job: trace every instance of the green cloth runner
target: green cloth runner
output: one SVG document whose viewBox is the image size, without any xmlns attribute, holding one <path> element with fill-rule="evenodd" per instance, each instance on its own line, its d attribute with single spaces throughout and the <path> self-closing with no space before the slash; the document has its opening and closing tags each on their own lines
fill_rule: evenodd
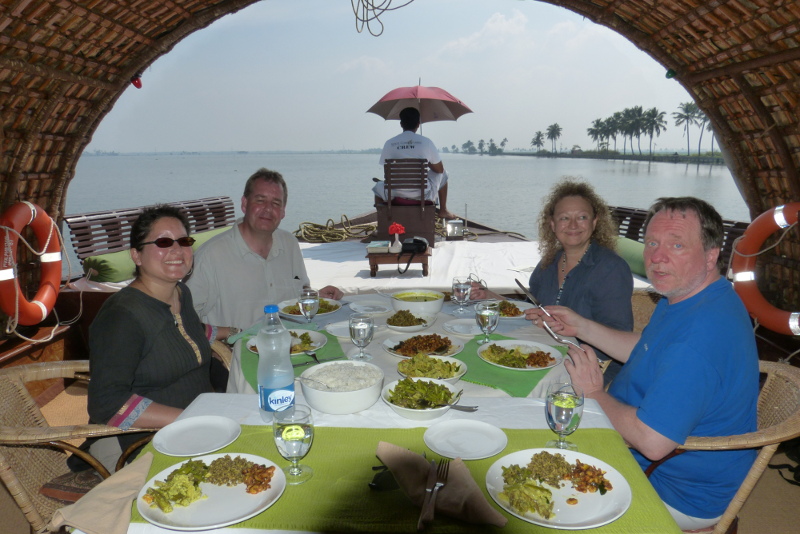
<svg viewBox="0 0 800 534">
<path fill-rule="evenodd" d="M 490 364 L 481 359 L 477 353 L 479 346 L 476 340 L 483 339 L 482 333 L 465 344 L 464 349 L 453 357 L 459 359 L 467 364 L 468 369 L 462 380 L 502 390 L 514 397 L 527 397 L 544 377 L 552 368 L 539 371 L 524 371 L 501 368 Z M 493 334 L 488 337 L 493 340 L 508 340 L 513 338 L 497 334 Z M 563 347 L 553 347 L 566 355 L 567 349 Z"/>
<path fill-rule="evenodd" d="M 436 458 L 422 441 L 425 428 L 403 429 L 369 429 L 318 427 L 311 450 L 302 462 L 314 469 L 314 477 L 304 484 L 288 487 L 275 504 L 260 514 L 236 526 L 252 528 L 298 530 L 322 532 L 414 532 L 420 511 L 400 490 L 376 492 L 367 487 L 375 473 L 371 467 L 381 465 L 375 454 L 379 441 L 386 441 Z M 616 431 L 608 429 L 579 429 L 569 437 L 583 453 L 596 457 L 610 464 L 622 474 L 631 486 L 633 496 L 631 506 L 621 518 L 605 526 L 584 531 L 627 534 L 680 532 L 653 488 Z M 503 529 L 479 525 L 472 525 L 441 515 L 426 529 L 431 532 L 549 533 L 554 530 L 530 524 L 502 511 L 485 490 L 485 474 L 495 461 L 514 451 L 540 447 L 554 435 L 550 430 L 504 430 L 509 440 L 507 448 L 498 455 L 482 460 L 464 462 L 489 502 L 510 519 Z M 276 451 L 269 426 L 242 426 L 242 434 L 234 443 L 216 452 L 255 454 L 266 458 L 283 467 L 289 464 Z M 149 477 L 185 459 L 167 456 L 156 452 L 150 443 L 145 449 L 155 453 Z M 132 522 L 145 522 L 133 504 Z M 201 501 L 191 506 L 203 506 Z"/>
<path fill-rule="evenodd" d="M 247 342 L 253 336 L 247 336 L 242 340 L 241 353 L 241 366 L 243 375 L 252 388 L 258 392 L 257 379 L 258 354 L 251 351 L 247 348 Z M 340 359 L 344 357 L 344 352 L 339 343 L 337 338 L 326 331 L 319 331 L 318 333 L 325 335 L 328 341 L 322 348 L 315 351 L 320 362 Z M 311 357 L 303 353 L 291 356 L 292 363 L 295 364 L 313 361 Z M 308 366 L 294 368 L 295 376 L 299 376 Z"/>
</svg>

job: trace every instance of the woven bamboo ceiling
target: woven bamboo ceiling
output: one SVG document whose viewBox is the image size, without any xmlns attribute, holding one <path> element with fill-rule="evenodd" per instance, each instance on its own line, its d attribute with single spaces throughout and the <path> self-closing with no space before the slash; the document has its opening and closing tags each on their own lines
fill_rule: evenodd
<svg viewBox="0 0 800 534">
<path fill-rule="evenodd" d="M 0 0 L 0 141 L 1 211 L 20 198 L 37 202 L 55 218 L 63 217 L 65 194 L 79 158 L 99 124 L 134 77 L 187 36 L 222 17 L 248 6 L 258 0 Z M 772 206 L 800 200 L 800 121 L 800 2 L 793 0 L 557 0 L 547 2 L 564 7 L 623 35 L 659 63 L 676 73 L 675 80 L 686 88 L 713 123 L 736 180 L 754 217 Z M 800 257 L 800 244 L 787 254 L 796 260 Z"/>
</svg>

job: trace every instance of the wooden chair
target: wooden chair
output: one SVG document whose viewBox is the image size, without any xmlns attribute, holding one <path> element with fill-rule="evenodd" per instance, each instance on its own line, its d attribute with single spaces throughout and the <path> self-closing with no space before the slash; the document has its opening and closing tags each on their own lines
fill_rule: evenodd
<svg viewBox="0 0 800 534">
<path fill-rule="evenodd" d="M 116 435 L 126 433 L 146 433 L 144 438 L 124 452 L 117 464 L 116 470 L 120 468 L 133 451 L 151 438 L 154 429 L 134 429 L 126 431 L 111 426 L 92 424 L 52 427 L 47 422 L 25 386 L 28 382 L 57 378 L 83 378 L 89 371 L 89 362 L 85 360 L 75 361 L 62 361 L 21 365 L 0 370 L 0 396 L 4 405 L 0 413 L 0 477 L 11 495 L 24 514 L 35 534 L 42 534 L 48 531 L 46 527 L 56 509 L 63 507 L 63 502 L 41 495 L 39 489 L 52 479 L 68 472 L 66 450 L 79 456 L 93 467 L 104 479 L 111 475 L 96 458 L 64 441 L 84 438 Z"/>
<path fill-rule="evenodd" d="M 424 200 L 427 186 L 428 162 L 424 159 L 388 159 L 384 165 L 384 189 L 387 199 L 386 203 L 376 203 L 377 219 L 377 229 L 376 238 L 380 240 L 391 240 L 394 236 L 390 235 L 388 230 L 391 223 L 399 223 L 406 229 L 403 239 L 418 236 L 426 238 L 430 246 L 434 246 L 436 213 L 434 202 Z M 419 199 L 410 199 L 398 197 L 395 193 L 398 189 L 419 191 Z"/>
<path fill-rule="evenodd" d="M 759 454 L 743 482 L 718 523 L 713 530 L 713 534 L 736 534 L 738 527 L 738 514 L 781 442 L 787 441 L 800 435 L 800 369 L 783 363 L 760 361 L 760 372 L 767 375 L 758 397 L 758 431 L 735 436 L 715 437 L 689 437 L 683 445 L 661 460 L 650 465 L 645 472 L 648 477 L 658 466 L 671 458 L 688 450 L 726 450 L 760 448 Z"/>
</svg>

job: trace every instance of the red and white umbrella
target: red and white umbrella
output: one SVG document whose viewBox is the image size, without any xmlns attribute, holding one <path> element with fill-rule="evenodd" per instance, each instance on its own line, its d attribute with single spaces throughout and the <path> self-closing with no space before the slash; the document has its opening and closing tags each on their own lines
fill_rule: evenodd
<svg viewBox="0 0 800 534">
<path fill-rule="evenodd" d="M 461 116 L 472 111 L 468 106 L 457 98 L 441 88 L 419 86 L 403 87 L 392 90 L 384 96 L 367 111 L 378 115 L 387 120 L 399 120 L 400 111 L 408 107 L 414 107 L 420 111 L 421 123 L 449 120 L 456 120 Z"/>
</svg>

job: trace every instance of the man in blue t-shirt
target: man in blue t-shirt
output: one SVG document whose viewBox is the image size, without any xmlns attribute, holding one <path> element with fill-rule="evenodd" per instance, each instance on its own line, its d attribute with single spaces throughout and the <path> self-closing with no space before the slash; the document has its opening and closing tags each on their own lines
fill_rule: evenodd
<svg viewBox="0 0 800 534">
<path fill-rule="evenodd" d="M 556 320 L 547 319 L 557 333 L 579 337 L 625 364 L 606 393 L 592 348 L 569 350 L 572 361 L 565 364 L 574 384 L 582 388 L 586 397 L 596 399 L 629 446 L 642 469 L 670 454 L 690 436 L 728 436 L 757 430 L 758 356 L 749 315 L 728 281 L 720 277 L 717 263 L 723 238 L 722 218 L 709 204 L 693 197 L 661 198 L 650 209 L 646 223 L 644 258 L 648 278 L 662 297 L 642 334 L 617 331 L 584 318 L 564 307 L 547 307 Z M 755 450 L 689 451 L 666 461 L 653 472 L 649 479 L 680 527 L 685 530 L 706 528 L 716 523 L 733 497 L 755 459 Z M 533 310 L 526 315 L 536 324 L 544 315 Z"/>
</svg>

